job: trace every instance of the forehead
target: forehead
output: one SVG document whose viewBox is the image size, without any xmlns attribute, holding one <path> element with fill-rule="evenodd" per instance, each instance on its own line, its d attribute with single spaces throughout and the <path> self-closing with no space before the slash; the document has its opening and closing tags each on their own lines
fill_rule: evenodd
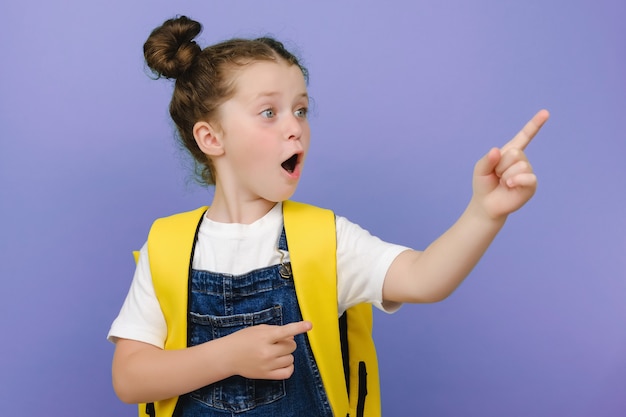
<svg viewBox="0 0 626 417">
<path fill-rule="evenodd" d="M 302 95 L 307 90 L 304 76 L 301 69 L 296 65 L 292 65 L 282 60 L 276 61 L 256 61 L 236 70 L 232 81 L 234 88 L 234 96 L 253 98 L 255 96 L 266 94 Z"/>
</svg>

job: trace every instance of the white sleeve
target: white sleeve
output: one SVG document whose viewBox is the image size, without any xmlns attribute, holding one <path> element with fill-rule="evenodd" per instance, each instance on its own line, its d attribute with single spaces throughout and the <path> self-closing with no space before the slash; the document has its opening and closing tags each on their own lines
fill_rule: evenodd
<svg viewBox="0 0 626 417">
<path fill-rule="evenodd" d="M 152 281 L 147 250 L 147 244 L 144 244 L 140 251 L 140 255 L 130 289 L 118 316 L 112 324 L 107 338 L 114 343 L 117 338 L 131 339 L 151 344 L 163 349 L 167 333 L 167 328 L 165 319 L 156 296 Z"/>
<path fill-rule="evenodd" d="M 338 308 L 340 316 L 347 309 L 359 303 L 371 303 L 378 308 L 387 312 L 393 312 L 399 308 L 400 304 L 383 304 L 382 291 L 385 276 L 391 264 L 398 255 L 409 248 L 399 245 L 389 243 L 371 235 L 368 231 L 340 216 L 336 216 L 337 250 L 337 274 Z"/>
</svg>

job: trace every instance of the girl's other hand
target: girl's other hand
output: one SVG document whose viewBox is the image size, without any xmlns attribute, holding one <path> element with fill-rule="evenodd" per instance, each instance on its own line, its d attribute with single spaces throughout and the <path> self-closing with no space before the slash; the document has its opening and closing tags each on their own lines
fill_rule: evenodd
<svg viewBox="0 0 626 417">
<path fill-rule="evenodd" d="M 534 195 L 537 185 L 537 179 L 525 154 L 524 150 L 549 118 L 549 111 L 541 110 L 529 121 L 515 137 L 501 148 L 493 148 L 482 158 L 476 163 L 473 180 L 473 202 L 478 205 L 489 218 L 496 220 L 504 218 L 521 207 Z"/>
<path fill-rule="evenodd" d="M 307 332 L 313 327 L 309 321 L 300 321 L 281 326 L 265 325 L 254 326 L 243 329 L 223 338 L 224 343 L 228 341 L 228 350 L 227 354 L 230 360 L 233 373 L 251 379 L 265 379 L 280 380 L 289 378 L 294 370 L 294 358 L 292 354 L 296 348 L 295 336 Z"/>
</svg>

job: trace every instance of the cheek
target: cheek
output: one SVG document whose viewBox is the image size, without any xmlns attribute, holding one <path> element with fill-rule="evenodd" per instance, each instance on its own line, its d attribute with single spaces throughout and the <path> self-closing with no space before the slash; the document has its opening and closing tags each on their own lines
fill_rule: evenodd
<svg viewBox="0 0 626 417">
<path fill-rule="evenodd" d="M 251 140 L 242 150 L 243 157 L 249 165 L 256 166 L 267 165 L 269 162 L 274 163 L 278 155 L 280 155 L 280 149 L 277 149 L 275 141 L 264 140 L 258 136 L 255 140 Z"/>
</svg>

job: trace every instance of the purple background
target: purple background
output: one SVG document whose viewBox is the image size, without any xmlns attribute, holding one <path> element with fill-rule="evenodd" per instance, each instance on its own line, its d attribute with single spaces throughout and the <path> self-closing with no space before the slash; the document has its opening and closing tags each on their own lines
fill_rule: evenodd
<svg viewBox="0 0 626 417">
<path fill-rule="evenodd" d="M 626 416 L 626 181 L 624 122 L 626 114 L 626 4 L 622 1 L 317 1 L 313 2 L 187 1 L 70 1 L 4 1 L 0 7 L 0 221 L 0 327 L 0 415 L 135 416 L 135 407 L 117 401 L 110 384 L 110 362 L 114 347 L 104 339 L 128 289 L 134 267 L 130 252 L 142 245 L 153 218 L 210 202 L 210 194 L 190 181 L 188 164 L 175 145 L 167 109 L 172 86 L 145 76 L 141 48 L 149 32 L 167 18 L 184 13 L 204 23 L 203 45 L 234 36 L 274 35 L 301 53 L 311 73 L 313 143 L 304 178 L 294 198 L 334 209 L 385 239 L 422 249 L 453 223 L 469 199 L 472 164 L 491 147 L 504 144 L 539 108 L 548 107 L 553 117 L 527 150 L 541 182 L 536 197 L 520 212 L 514 215 L 474 272 L 455 294 L 439 304 L 406 306 L 395 315 L 376 314 L 376 335 L 379 351 L 385 416 Z"/>
</svg>

